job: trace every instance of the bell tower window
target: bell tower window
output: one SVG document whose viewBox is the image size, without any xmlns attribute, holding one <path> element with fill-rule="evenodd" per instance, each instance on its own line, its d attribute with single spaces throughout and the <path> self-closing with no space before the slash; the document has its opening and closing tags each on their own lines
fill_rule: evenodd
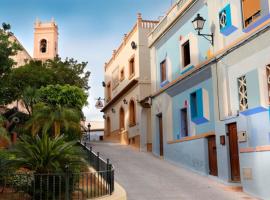
<svg viewBox="0 0 270 200">
<path fill-rule="evenodd" d="M 40 41 L 40 49 L 41 53 L 46 53 L 47 51 L 47 40 L 43 39 Z"/>
</svg>

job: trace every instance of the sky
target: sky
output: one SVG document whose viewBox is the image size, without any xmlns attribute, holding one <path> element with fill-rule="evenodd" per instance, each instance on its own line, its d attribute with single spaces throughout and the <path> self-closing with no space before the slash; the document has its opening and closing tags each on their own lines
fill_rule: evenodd
<svg viewBox="0 0 270 200">
<path fill-rule="evenodd" d="M 54 17 L 59 29 L 59 54 L 61 58 L 71 57 L 81 61 L 88 61 L 87 69 L 91 72 L 89 84 L 91 88 L 88 92 L 88 105 L 84 109 L 84 113 L 87 119 L 92 121 L 96 120 L 101 121 L 103 114 L 95 108 L 96 98 L 104 96 L 104 91 L 102 85 L 104 70 L 104 63 L 109 60 L 112 54 L 112 50 L 117 48 L 120 44 L 124 34 L 130 31 L 136 21 L 137 13 L 142 13 L 142 19 L 156 20 L 167 12 L 174 0 L 0 0 L 0 23 L 4 22 L 11 23 L 12 31 L 30 54 L 33 55 L 33 30 L 34 22 L 38 19 L 42 21 L 49 21 Z"/>
</svg>

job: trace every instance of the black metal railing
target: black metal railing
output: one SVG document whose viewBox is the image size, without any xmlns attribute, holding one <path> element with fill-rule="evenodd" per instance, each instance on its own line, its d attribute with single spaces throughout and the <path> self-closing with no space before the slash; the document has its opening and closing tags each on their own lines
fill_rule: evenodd
<svg viewBox="0 0 270 200">
<path fill-rule="evenodd" d="M 114 190 L 114 169 L 111 163 L 110 165 L 108 158 L 105 162 L 99 155 L 99 153 L 94 153 L 91 148 L 81 144 L 87 152 L 89 164 L 93 167 L 94 170 L 87 172 L 72 173 L 68 171 L 64 173 L 60 173 L 40 174 L 32 172 L 24 172 L 10 173 L 0 172 L 0 199 L 13 200 L 83 200 L 100 197 L 107 195 L 111 195 Z"/>
<path fill-rule="evenodd" d="M 93 151 L 91 146 L 89 147 L 88 148 L 87 143 L 81 144 L 83 143 L 80 143 L 87 152 L 87 156 L 89 164 L 94 168 L 97 173 L 105 171 L 109 172 L 111 173 L 107 173 L 104 178 L 106 179 L 109 184 L 110 188 L 110 193 L 111 195 L 114 190 L 114 168 L 112 164 L 111 165 L 109 159 L 106 160 L 106 161 L 102 158 L 100 157 L 100 153 L 98 152 L 96 153 Z"/>
</svg>

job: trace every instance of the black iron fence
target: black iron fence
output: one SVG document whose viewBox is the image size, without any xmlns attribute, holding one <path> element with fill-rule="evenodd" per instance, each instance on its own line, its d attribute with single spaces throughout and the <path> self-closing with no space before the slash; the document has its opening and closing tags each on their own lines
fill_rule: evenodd
<svg viewBox="0 0 270 200">
<path fill-rule="evenodd" d="M 40 174 L 31 172 L 11 173 L 0 172 L 0 199 L 11 200 L 83 200 L 95 198 L 107 195 L 111 195 L 114 190 L 114 168 L 109 162 L 109 160 L 105 161 L 99 156 L 99 153 L 95 153 L 89 148 L 83 145 L 83 148 L 87 151 L 89 163 L 94 168 L 91 172 L 69 173 L 71 172 L 61 173 Z"/>
<path fill-rule="evenodd" d="M 109 183 L 110 191 L 110 195 L 114 190 L 114 169 L 112 163 L 111 165 L 108 158 L 106 161 L 102 158 L 100 156 L 99 152 L 95 153 L 92 149 L 92 147 L 88 147 L 87 144 L 88 143 L 81 144 L 83 143 L 80 143 L 87 152 L 88 157 L 88 161 L 91 167 L 92 166 L 98 174 L 99 173 L 106 171 L 111 173 L 109 173 L 105 174 L 105 180 L 106 178 L 108 185 Z"/>
</svg>

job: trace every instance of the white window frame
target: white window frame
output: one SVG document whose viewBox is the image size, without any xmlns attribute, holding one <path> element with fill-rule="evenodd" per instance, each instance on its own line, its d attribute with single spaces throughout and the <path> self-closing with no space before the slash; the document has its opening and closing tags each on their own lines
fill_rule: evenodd
<svg viewBox="0 0 270 200">
<path fill-rule="evenodd" d="M 180 48 L 179 46 L 180 52 L 180 59 L 181 57 L 180 67 L 181 71 L 182 71 L 192 66 L 197 66 L 195 65 L 199 64 L 199 53 L 198 42 L 198 38 L 192 33 L 190 33 L 186 36 L 181 38 L 180 43 Z M 182 46 L 188 41 L 189 41 L 190 49 L 190 64 L 186 66 L 184 66 L 183 56 Z"/>
</svg>

